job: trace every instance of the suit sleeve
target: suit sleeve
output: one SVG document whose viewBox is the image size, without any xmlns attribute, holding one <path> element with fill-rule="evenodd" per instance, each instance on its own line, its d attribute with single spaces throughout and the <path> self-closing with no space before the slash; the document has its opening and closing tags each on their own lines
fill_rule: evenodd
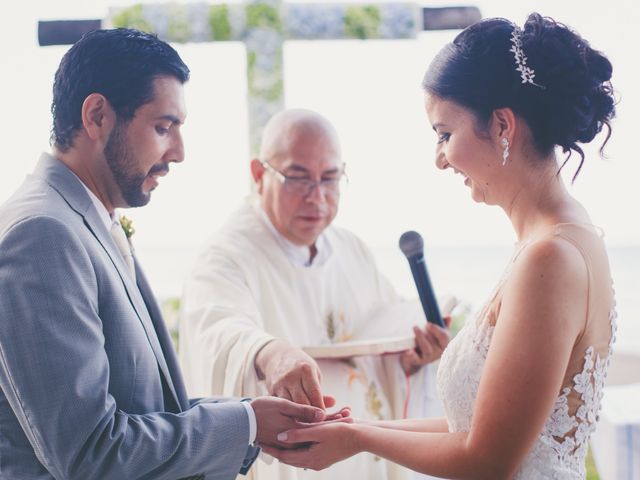
<svg viewBox="0 0 640 480">
<path fill-rule="evenodd" d="M 0 238 L 0 387 L 36 456 L 53 477 L 69 479 L 172 479 L 202 474 L 208 479 L 230 479 L 235 477 L 248 453 L 248 419 L 244 406 L 234 402 L 200 402 L 180 414 L 161 412 L 130 414 L 119 409 L 109 390 L 110 365 L 104 347 L 105 340 L 98 310 L 98 286 L 92 261 L 77 234 L 61 221 L 47 217 L 32 217 L 15 225 Z"/>
</svg>

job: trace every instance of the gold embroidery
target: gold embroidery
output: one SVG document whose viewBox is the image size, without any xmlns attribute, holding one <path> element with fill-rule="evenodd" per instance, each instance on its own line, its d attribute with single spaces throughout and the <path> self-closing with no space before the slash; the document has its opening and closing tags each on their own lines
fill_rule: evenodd
<svg viewBox="0 0 640 480">
<path fill-rule="evenodd" d="M 345 314 L 342 310 L 339 315 L 339 324 L 340 328 L 339 329 L 340 335 L 338 341 L 341 342 L 349 341 L 353 337 L 353 333 L 347 331 L 346 324 L 346 318 Z"/>
<path fill-rule="evenodd" d="M 353 332 L 350 332 L 347 327 L 347 320 L 344 311 L 340 311 L 337 313 L 333 311 L 327 315 L 326 324 L 327 335 L 331 343 L 336 343 L 350 341 L 353 337 Z"/>
<path fill-rule="evenodd" d="M 381 411 L 383 405 L 378 395 L 376 384 L 372 381 L 369 386 L 367 393 L 367 408 L 377 419 L 382 420 L 383 418 Z"/>
<path fill-rule="evenodd" d="M 327 318 L 327 333 L 328 337 L 332 343 L 334 341 L 335 333 L 335 324 L 333 312 L 330 312 Z"/>
<path fill-rule="evenodd" d="M 363 380 L 362 376 L 357 370 L 353 369 L 351 369 L 348 376 L 347 381 L 349 387 L 351 387 L 354 381 L 359 380 Z"/>
</svg>

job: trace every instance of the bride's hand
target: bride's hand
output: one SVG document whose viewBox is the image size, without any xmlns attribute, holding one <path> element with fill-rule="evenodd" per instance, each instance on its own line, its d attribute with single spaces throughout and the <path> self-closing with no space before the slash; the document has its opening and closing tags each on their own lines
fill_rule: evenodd
<svg viewBox="0 0 640 480">
<path fill-rule="evenodd" d="M 317 425 L 333 423 L 354 423 L 355 421 L 350 415 L 350 411 L 349 407 L 344 407 L 339 411 L 332 414 L 327 414 L 324 420 L 317 422 L 309 423 L 296 421 L 297 428 L 309 428 Z"/>
<path fill-rule="evenodd" d="M 333 413 L 327 413 L 323 421 L 331 421 L 339 419 L 343 419 L 351 416 L 350 415 L 351 411 L 349 406 L 345 406 Z M 323 395 L 323 401 L 326 408 L 330 408 L 336 406 L 336 400 L 334 396 L 328 395 Z"/>
<path fill-rule="evenodd" d="M 289 430 L 278 435 L 278 440 L 284 444 L 289 444 L 289 450 L 271 445 L 262 446 L 263 451 L 284 463 L 297 467 L 321 470 L 337 462 L 359 453 L 355 435 L 356 430 L 351 418 L 314 424 L 310 424 L 304 428 Z"/>
<path fill-rule="evenodd" d="M 341 420 L 344 421 L 348 420 L 353 421 L 350 416 L 351 412 L 350 407 L 344 407 L 336 412 L 332 413 L 328 413 L 323 422 L 325 423 L 329 421 Z"/>
</svg>

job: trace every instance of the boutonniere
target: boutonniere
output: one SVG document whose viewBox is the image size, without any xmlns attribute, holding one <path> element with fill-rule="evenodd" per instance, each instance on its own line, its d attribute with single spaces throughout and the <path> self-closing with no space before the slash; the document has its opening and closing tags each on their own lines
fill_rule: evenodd
<svg viewBox="0 0 640 480">
<path fill-rule="evenodd" d="M 132 220 L 127 218 L 127 217 L 123 215 L 121 216 L 120 217 L 120 223 L 127 239 L 128 239 L 129 241 L 135 232 L 135 227 L 134 229 Z"/>
</svg>

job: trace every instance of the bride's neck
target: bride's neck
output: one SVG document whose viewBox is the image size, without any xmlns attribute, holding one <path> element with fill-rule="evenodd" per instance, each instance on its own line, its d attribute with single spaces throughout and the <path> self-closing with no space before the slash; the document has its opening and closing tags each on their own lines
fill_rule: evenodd
<svg viewBox="0 0 640 480">
<path fill-rule="evenodd" d="M 583 221 L 577 209 L 578 204 L 569 194 L 557 170 L 555 161 L 552 165 L 547 166 L 542 170 L 533 169 L 527 174 L 522 176 L 519 187 L 511 197 L 504 208 L 513 226 L 519 242 L 534 236 L 540 230 L 557 223 L 577 221 Z"/>
</svg>

